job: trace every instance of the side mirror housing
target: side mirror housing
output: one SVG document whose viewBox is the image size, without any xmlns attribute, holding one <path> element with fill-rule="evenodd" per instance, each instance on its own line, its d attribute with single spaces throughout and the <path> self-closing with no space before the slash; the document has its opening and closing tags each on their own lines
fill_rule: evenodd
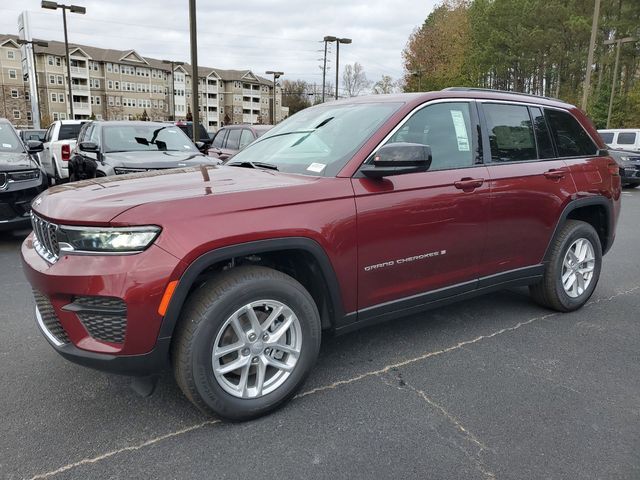
<svg viewBox="0 0 640 480">
<path fill-rule="evenodd" d="M 206 152 L 207 148 L 207 144 L 205 142 L 201 141 L 197 141 L 196 143 L 195 141 L 195 145 L 198 150 L 202 152 Z"/>
<path fill-rule="evenodd" d="M 30 140 L 28 141 L 27 142 L 27 151 L 29 154 L 33 154 L 41 152 L 45 149 L 42 142 L 35 140 Z"/>
<path fill-rule="evenodd" d="M 361 170 L 364 175 L 370 178 L 379 178 L 396 175 L 421 172 L 427 171 L 430 167 L 432 160 L 432 154 L 430 146 L 413 143 L 406 143 L 405 142 L 388 144 L 383 146 L 375 154 L 372 162 L 363 166 Z"/>
<path fill-rule="evenodd" d="M 99 147 L 96 143 L 88 141 L 84 141 L 86 142 L 82 142 L 78 145 L 79 151 L 99 153 Z"/>
</svg>

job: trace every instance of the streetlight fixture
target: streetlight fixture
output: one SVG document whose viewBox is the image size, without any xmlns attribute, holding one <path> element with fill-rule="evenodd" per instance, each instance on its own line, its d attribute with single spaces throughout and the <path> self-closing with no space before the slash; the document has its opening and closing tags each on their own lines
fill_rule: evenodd
<svg viewBox="0 0 640 480">
<path fill-rule="evenodd" d="M 67 29 L 66 12 L 68 9 L 71 13 L 86 14 L 86 8 L 81 6 L 59 4 L 54 1 L 48 1 L 44 0 L 40 3 L 42 8 L 54 10 L 62 9 L 63 15 L 64 37 L 65 43 L 66 63 L 68 80 L 67 78 L 68 86 L 69 102 L 71 119 L 74 119 L 73 104 L 73 99 L 71 85 L 70 56 L 69 53 L 68 36 Z"/>
<path fill-rule="evenodd" d="M 334 38 L 336 43 L 336 73 L 335 96 L 336 101 L 339 97 L 338 93 L 339 81 L 339 44 L 351 44 L 353 39 L 347 38 L 325 37 L 326 38 Z"/>
<path fill-rule="evenodd" d="M 268 75 L 273 75 L 273 94 L 272 117 L 273 123 L 275 126 L 276 122 L 276 82 L 279 77 L 285 74 L 283 73 L 285 72 L 277 71 L 270 71 L 272 70 L 264 72 Z"/>
<path fill-rule="evenodd" d="M 616 53 L 613 76 L 610 99 L 609 103 L 607 119 L 606 128 L 610 128 L 610 123 L 612 112 L 613 102 L 615 90 L 615 86 L 617 81 L 617 73 L 618 69 L 621 45 L 625 43 L 629 43 L 638 41 L 638 39 L 633 37 L 628 37 L 620 39 L 614 39 L 608 40 L 604 42 L 605 45 L 609 45 L 616 44 Z"/>
<path fill-rule="evenodd" d="M 334 36 L 325 36 L 323 40 L 324 42 L 324 52 L 323 69 L 322 92 L 322 102 L 325 102 L 326 78 L 327 56 L 327 47 L 328 43 L 336 41 L 338 39 Z"/>
<path fill-rule="evenodd" d="M 169 64 L 171 69 L 171 96 L 170 103 L 171 111 L 170 109 L 171 115 L 171 120 L 175 120 L 175 85 L 174 76 L 175 66 L 179 66 L 184 65 L 184 62 L 179 61 L 167 60 L 162 60 L 162 64 Z"/>
<path fill-rule="evenodd" d="M 36 95 L 36 101 L 38 109 L 37 116 L 37 125 L 34 120 L 34 125 L 37 129 L 40 127 L 41 111 L 37 71 L 36 65 L 36 61 L 35 46 L 45 47 L 44 48 L 48 47 L 49 43 L 45 41 L 32 40 L 30 41 L 23 39 L 18 39 L 17 43 L 21 45 L 25 45 L 30 44 L 31 46 L 32 57 Z"/>
<path fill-rule="evenodd" d="M 190 41 L 192 76 L 192 138 L 195 145 L 199 140 L 199 130 L 200 126 L 199 113 L 199 94 L 198 90 L 199 84 L 199 76 L 197 54 L 197 31 L 196 8 L 196 0 L 189 0 Z"/>
</svg>

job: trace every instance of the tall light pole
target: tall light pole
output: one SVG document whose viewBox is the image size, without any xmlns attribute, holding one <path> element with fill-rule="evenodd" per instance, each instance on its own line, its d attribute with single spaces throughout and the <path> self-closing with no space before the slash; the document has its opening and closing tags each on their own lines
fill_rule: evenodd
<svg viewBox="0 0 640 480">
<path fill-rule="evenodd" d="M 351 44 L 352 40 L 348 38 L 336 38 L 336 74 L 335 97 L 336 101 L 339 97 L 338 93 L 339 81 L 339 46 L 342 42 L 342 44 Z"/>
<path fill-rule="evenodd" d="M 162 64 L 169 64 L 171 69 L 171 93 L 170 108 L 171 120 L 175 120 L 175 85 L 174 76 L 175 66 L 184 65 L 184 62 L 169 60 L 162 60 Z"/>
<path fill-rule="evenodd" d="M 198 91 L 199 83 L 198 69 L 197 52 L 197 32 L 196 9 L 196 0 L 189 0 L 190 39 L 191 51 L 192 79 L 192 109 L 193 125 L 192 130 L 194 143 L 199 140 L 199 95 Z"/>
<path fill-rule="evenodd" d="M 621 46 L 624 43 L 636 42 L 638 39 L 631 37 L 628 37 L 620 39 L 613 39 L 605 41 L 604 44 L 607 45 L 616 44 L 616 53 L 613 76 L 607 119 L 606 128 L 610 128 L 610 123 L 612 112 L 614 95 L 615 93 L 615 87 L 617 80 L 617 73 L 618 69 Z"/>
<path fill-rule="evenodd" d="M 276 85 L 277 80 L 280 76 L 284 75 L 284 72 L 278 71 L 273 71 L 268 71 L 264 72 L 269 75 L 273 75 L 273 96 L 272 115 L 273 125 L 277 124 L 276 119 Z"/>
<path fill-rule="evenodd" d="M 44 41 L 30 40 L 18 39 L 17 43 L 21 45 L 26 45 L 30 43 L 31 47 L 33 66 L 34 77 L 36 90 L 36 101 L 38 109 L 37 122 L 34 118 L 34 128 L 40 128 L 41 112 L 41 107 L 39 91 L 37 71 L 36 65 L 36 61 L 35 46 L 48 47 L 48 42 Z"/>
<path fill-rule="evenodd" d="M 581 107 L 583 111 L 586 111 L 590 88 L 591 76 L 596 39 L 600 5 L 600 0 L 595 0 L 592 28 L 589 47 L 585 80 L 583 90 L 583 94 Z"/>
<path fill-rule="evenodd" d="M 41 5 L 42 8 L 55 10 L 62 9 L 63 15 L 64 36 L 66 57 L 66 62 L 68 82 L 68 87 L 70 114 L 71 119 L 74 119 L 73 102 L 73 98 L 71 86 L 71 80 L 70 59 L 68 41 L 67 25 L 66 16 L 66 12 L 68 9 L 71 13 L 86 14 L 86 8 L 81 6 L 59 4 L 54 1 L 50 1 L 42 0 Z"/>
<path fill-rule="evenodd" d="M 325 36 L 323 40 L 324 42 L 324 52 L 323 69 L 322 92 L 322 101 L 324 104 L 325 100 L 326 80 L 327 55 L 327 46 L 329 42 L 334 42 L 338 39 L 334 36 Z"/>
</svg>

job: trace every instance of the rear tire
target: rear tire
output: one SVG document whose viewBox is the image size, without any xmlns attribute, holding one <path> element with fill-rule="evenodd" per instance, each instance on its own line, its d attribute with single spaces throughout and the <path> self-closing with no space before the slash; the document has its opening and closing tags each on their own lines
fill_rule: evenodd
<svg viewBox="0 0 640 480">
<path fill-rule="evenodd" d="M 193 292 L 185 304 L 174 337 L 171 356 L 176 380 L 184 394 L 203 412 L 235 421 L 248 420 L 265 414 L 277 408 L 293 396 L 305 380 L 318 356 L 321 336 L 320 317 L 313 298 L 299 282 L 282 272 L 259 266 L 241 266 L 222 273 Z"/>
<path fill-rule="evenodd" d="M 576 310 L 583 306 L 591 296 L 597 284 L 601 270 L 602 256 L 602 249 L 600 240 L 594 228 L 588 223 L 575 220 L 568 220 L 555 237 L 550 247 L 550 253 L 544 276 L 540 282 L 529 287 L 531 296 L 538 304 L 562 312 L 567 312 Z"/>
</svg>

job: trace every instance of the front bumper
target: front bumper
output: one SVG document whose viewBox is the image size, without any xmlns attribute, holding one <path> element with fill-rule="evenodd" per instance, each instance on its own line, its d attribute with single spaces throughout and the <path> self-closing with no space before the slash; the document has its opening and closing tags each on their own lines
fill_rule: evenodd
<svg viewBox="0 0 640 480">
<path fill-rule="evenodd" d="M 180 261 L 154 244 L 146 251 L 133 255 L 63 255 L 56 263 L 50 264 L 38 255 L 33 246 L 33 233 L 23 243 L 21 251 L 25 275 L 35 291 L 36 303 L 36 324 L 55 350 L 70 361 L 101 370 L 130 375 L 147 375 L 164 369 L 167 363 L 170 338 L 157 338 L 163 319 L 157 311 L 166 286 L 180 271 Z M 78 310 L 79 301 L 86 299 L 104 299 L 108 302 L 119 301 L 126 306 L 122 338 L 114 339 L 103 333 L 111 326 L 112 318 L 105 316 L 105 305 L 94 306 L 84 311 Z"/>
<path fill-rule="evenodd" d="M 0 231 L 14 230 L 26 228 L 30 228 L 30 218 L 29 213 L 31 209 L 31 203 L 33 199 L 46 189 L 47 184 L 45 175 L 41 175 L 42 178 L 36 181 L 18 182 L 9 185 L 4 189 L 0 191 Z"/>
</svg>

